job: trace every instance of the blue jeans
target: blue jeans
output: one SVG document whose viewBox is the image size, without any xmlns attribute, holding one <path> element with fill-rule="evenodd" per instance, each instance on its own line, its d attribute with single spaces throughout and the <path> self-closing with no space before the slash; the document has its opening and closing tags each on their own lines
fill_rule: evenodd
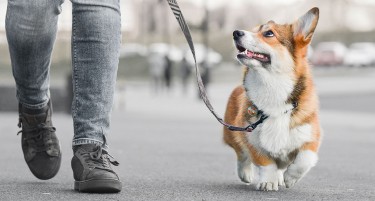
<svg viewBox="0 0 375 201">
<path fill-rule="evenodd" d="M 106 137 L 109 131 L 110 123 L 110 114 L 112 107 L 119 57 L 119 50 L 121 39 L 120 7 L 119 0 L 71 0 L 73 7 L 72 48 L 73 88 L 73 95 L 72 113 L 74 125 L 74 132 L 73 145 L 88 144 L 97 144 L 107 148 Z M 17 96 L 20 103 L 26 107 L 37 109 L 45 107 L 50 99 L 49 90 L 49 74 L 51 54 L 56 36 L 58 16 L 61 12 L 61 5 L 64 0 L 8 0 L 6 19 L 6 31 L 9 47 L 14 78 L 16 82 Z"/>
</svg>

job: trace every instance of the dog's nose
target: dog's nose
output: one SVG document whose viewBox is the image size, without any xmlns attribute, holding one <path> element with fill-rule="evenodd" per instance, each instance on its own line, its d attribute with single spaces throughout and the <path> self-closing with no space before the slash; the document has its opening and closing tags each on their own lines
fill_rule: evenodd
<svg viewBox="0 0 375 201">
<path fill-rule="evenodd" d="M 235 41 L 236 40 L 240 38 L 242 36 L 246 34 L 244 32 L 239 30 L 235 30 L 233 33 L 233 37 Z"/>
</svg>

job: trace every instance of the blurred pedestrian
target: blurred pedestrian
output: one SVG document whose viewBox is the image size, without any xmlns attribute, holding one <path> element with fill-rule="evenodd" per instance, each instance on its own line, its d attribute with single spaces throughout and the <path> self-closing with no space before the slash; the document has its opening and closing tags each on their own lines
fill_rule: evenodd
<svg viewBox="0 0 375 201">
<path fill-rule="evenodd" d="M 188 81 L 191 74 L 191 66 L 187 61 L 185 57 L 184 57 L 181 62 L 180 67 L 180 74 L 182 85 L 182 90 L 184 94 L 187 94 Z"/>
<path fill-rule="evenodd" d="M 169 90 L 171 88 L 172 80 L 172 62 L 169 58 L 168 54 L 166 54 L 164 58 L 165 62 L 164 65 L 165 63 L 164 74 L 164 82 L 167 90 Z"/>
<path fill-rule="evenodd" d="M 73 149 L 73 156 L 71 163 L 74 179 L 74 190 L 86 192 L 99 192 L 108 193 L 121 191 L 122 185 L 117 174 L 111 169 L 111 164 L 119 165 L 108 153 L 108 136 L 110 124 L 110 113 L 112 106 L 117 71 L 119 59 L 119 51 L 121 36 L 120 11 L 119 1 L 113 0 L 71 0 L 73 8 L 72 49 L 73 85 L 73 94 L 72 113 L 74 126 Z M 19 104 L 19 125 L 22 135 L 22 148 L 25 160 L 32 173 L 38 178 L 44 180 L 53 178 L 59 172 L 61 161 L 61 153 L 59 141 L 56 135 L 56 130 L 52 123 L 52 103 L 49 90 L 49 74 L 51 55 L 56 36 L 58 16 L 61 12 L 61 5 L 65 0 L 8 0 L 6 19 L 6 33 L 9 47 L 13 73 L 15 79 Z"/>
</svg>

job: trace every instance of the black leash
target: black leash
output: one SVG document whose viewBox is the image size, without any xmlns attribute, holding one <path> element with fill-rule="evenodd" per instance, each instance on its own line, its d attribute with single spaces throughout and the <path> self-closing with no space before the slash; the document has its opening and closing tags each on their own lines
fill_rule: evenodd
<svg viewBox="0 0 375 201">
<path fill-rule="evenodd" d="M 183 16 L 182 12 L 178 5 L 177 0 L 167 0 L 168 3 L 178 22 L 184 35 L 186 40 L 188 43 L 195 62 L 195 66 L 197 82 L 201 98 L 207 107 L 210 111 L 220 123 L 232 131 L 243 131 L 252 132 L 259 124 L 264 123 L 262 122 L 268 118 L 268 116 L 261 111 L 257 114 L 261 116 L 260 117 L 258 121 L 245 127 L 240 127 L 231 125 L 223 121 L 223 120 L 214 110 L 207 96 L 207 94 L 204 86 L 202 80 L 200 72 L 197 64 L 194 45 L 193 42 L 188 25 L 185 20 Z"/>
</svg>

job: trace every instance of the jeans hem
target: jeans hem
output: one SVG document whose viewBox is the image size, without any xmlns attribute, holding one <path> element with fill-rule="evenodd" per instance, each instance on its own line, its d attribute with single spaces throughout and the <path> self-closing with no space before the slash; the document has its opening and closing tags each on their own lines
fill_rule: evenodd
<svg viewBox="0 0 375 201">
<path fill-rule="evenodd" d="M 28 104 L 23 102 L 19 100 L 19 97 L 18 99 L 19 103 L 24 107 L 30 109 L 41 109 L 47 106 L 49 101 L 50 101 L 49 99 L 39 104 L 33 105 Z"/>
<path fill-rule="evenodd" d="M 108 145 L 103 143 L 102 141 L 88 138 L 81 138 L 79 139 L 75 139 L 72 141 L 72 145 L 73 147 L 75 146 L 87 144 L 94 144 L 100 146 L 105 150 L 108 150 Z"/>
</svg>

